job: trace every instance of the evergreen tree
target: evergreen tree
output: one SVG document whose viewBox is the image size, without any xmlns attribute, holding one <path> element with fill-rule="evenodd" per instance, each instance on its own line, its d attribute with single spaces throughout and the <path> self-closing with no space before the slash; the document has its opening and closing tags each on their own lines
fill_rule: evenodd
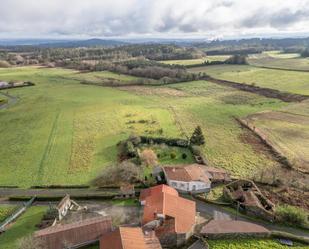
<svg viewBox="0 0 309 249">
<path fill-rule="evenodd" d="M 194 131 L 190 139 L 190 143 L 196 145 L 201 145 L 205 144 L 205 140 L 202 130 L 200 126 L 197 126 Z"/>
</svg>

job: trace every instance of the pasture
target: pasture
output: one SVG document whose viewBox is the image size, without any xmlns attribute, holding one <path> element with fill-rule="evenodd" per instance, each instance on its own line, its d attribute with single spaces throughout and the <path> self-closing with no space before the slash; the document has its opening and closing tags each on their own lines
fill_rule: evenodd
<svg viewBox="0 0 309 249">
<path fill-rule="evenodd" d="M 305 72 L 287 71 L 281 70 L 260 68 L 244 65 L 217 65 L 215 66 L 199 67 L 190 69 L 191 72 L 205 72 L 211 76 L 218 79 L 227 80 L 245 84 L 274 89 L 285 92 L 307 95 L 309 96 L 309 72 Z"/>
<path fill-rule="evenodd" d="M 303 58 L 298 55 L 300 54 L 279 53 L 281 52 L 276 51 L 273 51 L 269 52 L 265 52 L 261 54 L 258 54 L 250 55 L 248 59 L 249 64 L 259 67 L 275 68 L 292 70 L 309 71 L 309 58 Z"/>
<path fill-rule="evenodd" d="M 230 171 L 235 175 L 248 176 L 259 170 L 276 166 L 277 162 L 254 147 L 250 141 L 250 134 L 239 126 L 233 117 L 245 117 L 250 114 L 266 110 L 274 110 L 287 105 L 279 100 L 271 99 L 225 87 L 204 81 L 199 81 L 170 85 L 159 89 L 165 89 L 163 95 L 154 87 L 141 87 L 142 91 L 138 87 L 112 88 L 80 84 L 82 80 L 76 80 L 81 75 L 86 80 L 93 77 L 93 73 L 81 73 L 72 70 L 25 67 L 23 68 L 0 69 L 1 78 L 8 80 L 28 80 L 37 84 L 32 87 L 17 89 L 10 89 L 9 94 L 18 97 L 18 102 L 8 108 L 0 111 L 0 131 L 5 136 L 0 136 L 0 142 L 3 146 L 0 152 L 0 182 L 4 185 L 17 185 L 23 187 L 38 185 L 60 184 L 64 185 L 81 184 L 86 184 L 92 179 L 107 165 L 116 161 L 117 157 L 116 144 L 121 140 L 126 138 L 131 134 L 172 137 L 189 137 L 196 126 L 200 124 L 205 134 L 206 144 L 203 149 L 210 162 L 215 166 L 222 167 Z"/>
<path fill-rule="evenodd" d="M 229 55 L 222 55 L 210 56 L 210 55 L 203 58 L 195 59 L 175 60 L 168 60 L 160 61 L 161 63 L 173 65 L 178 65 L 189 66 L 201 64 L 205 62 L 206 61 L 212 62 L 213 61 L 224 61 L 230 57 Z"/>
<path fill-rule="evenodd" d="M 261 133 L 272 145 L 272 146 L 289 160 L 295 168 L 298 168 L 309 172 L 309 152 L 308 148 L 309 142 L 309 102 L 307 101 L 300 104 L 295 104 L 288 107 L 288 110 L 284 109 L 279 111 L 271 112 L 263 112 L 251 115 L 246 118 L 246 121 L 255 126 L 259 133 Z M 296 109 L 296 113 L 292 111 Z"/>
</svg>

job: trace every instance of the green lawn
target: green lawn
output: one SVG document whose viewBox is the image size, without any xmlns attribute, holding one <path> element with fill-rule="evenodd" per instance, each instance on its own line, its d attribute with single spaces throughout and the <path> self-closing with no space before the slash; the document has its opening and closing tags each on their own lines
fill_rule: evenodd
<svg viewBox="0 0 309 249">
<path fill-rule="evenodd" d="M 21 216 L 17 219 L 17 220 L 4 234 L 0 235 L 0 245 L 1 249 L 16 249 L 18 245 L 18 240 L 24 237 L 32 234 L 36 229 L 35 225 L 39 223 L 43 216 L 47 208 L 45 207 L 40 207 L 36 206 L 38 207 L 31 207 Z"/>
<path fill-rule="evenodd" d="M 272 167 L 276 163 L 263 154 L 258 152 L 242 139 L 245 133 L 233 117 L 243 117 L 263 110 L 275 110 L 286 105 L 279 100 L 271 99 L 202 81 L 171 85 L 165 89 L 178 90 L 182 95 L 152 93 L 142 95 L 128 89 L 121 91 L 115 88 L 111 88 L 80 84 L 76 77 L 76 71 L 61 69 L 41 69 L 33 67 L 0 69 L 0 78 L 6 80 L 32 80 L 36 85 L 32 87 L 8 90 L 10 94 L 18 97 L 19 101 L 8 109 L 0 111 L 0 132 L 6 136 L 0 136 L 0 142 L 3 146 L 0 151 L 0 182 L 4 185 L 18 185 L 24 187 L 36 185 L 61 184 L 65 185 L 80 184 L 86 184 L 92 179 L 107 165 L 117 160 L 116 144 L 133 133 L 142 135 L 172 137 L 181 137 L 190 136 L 196 126 L 201 124 L 206 138 L 206 145 L 202 148 L 211 163 L 216 166 L 226 168 L 236 175 L 247 176 L 262 168 Z M 164 163 L 180 163 L 184 162 L 181 157 L 177 156 L 177 161 L 171 162 L 168 156 L 160 159 Z M 94 73 L 83 73 L 84 78 L 92 78 Z M 189 155 L 186 162 L 192 162 Z M 183 151 L 176 151 L 179 156 Z"/>
<path fill-rule="evenodd" d="M 190 164 L 195 162 L 195 161 L 192 154 L 190 150 L 186 148 L 168 146 L 164 145 L 155 145 L 151 146 L 146 147 L 152 149 L 155 153 L 157 155 L 159 164 L 163 165 L 168 164 Z M 187 155 L 185 156 L 187 157 L 183 158 L 183 154 Z"/>
<path fill-rule="evenodd" d="M 246 248 L 255 249 L 286 249 L 290 247 L 288 247 L 280 244 L 278 241 L 270 239 L 239 239 L 223 240 L 219 239 L 221 240 L 207 240 L 208 243 L 212 249 L 242 249 Z M 291 248 L 298 249 L 303 249 L 308 248 L 308 246 L 302 245 L 295 243 L 297 244 Z"/>
<path fill-rule="evenodd" d="M 190 69 L 190 71 L 195 72 L 205 72 L 211 76 L 215 78 L 226 80 L 263 87 L 279 90 L 285 92 L 296 93 L 300 94 L 309 95 L 309 72 L 283 71 L 284 70 L 267 69 L 254 67 L 250 66 L 234 65 L 218 65 L 214 66 L 201 67 Z"/>
</svg>

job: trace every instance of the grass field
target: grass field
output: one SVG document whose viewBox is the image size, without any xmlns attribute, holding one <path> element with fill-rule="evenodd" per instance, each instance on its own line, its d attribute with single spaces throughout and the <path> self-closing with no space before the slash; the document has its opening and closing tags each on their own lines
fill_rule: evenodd
<svg viewBox="0 0 309 249">
<path fill-rule="evenodd" d="M 309 142 L 309 102 L 307 101 L 299 104 L 290 105 L 286 110 L 286 108 L 281 111 L 271 112 L 265 112 L 249 115 L 246 119 L 249 123 L 253 124 L 271 143 L 281 154 L 286 156 L 295 168 L 300 168 L 309 172 L 309 152 L 308 148 Z"/>
<path fill-rule="evenodd" d="M 0 144 L 3 145 L 0 151 L 0 182 L 4 185 L 18 185 L 24 187 L 33 185 L 64 184 L 85 184 L 97 175 L 104 166 L 116 161 L 116 145 L 119 140 L 127 138 L 132 133 L 143 135 L 175 137 L 181 137 L 190 136 L 196 125 L 201 125 L 206 136 L 206 144 L 203 149 L 210 162 L 216 166 L 226 168 L 234 174 L 244 176 L 252 175 L 253 171 L 274 166 L 276 162 L 247 143 L 245 138 L 249 134 L 239 126 L 234 117 L 243 117 L 263 110 L 275 110 L 286 105 L 280 101 L 244 92 L 203 81 L 171 85 L 159 89 L 165 89 L 163 96 L 159 91 L 153 91 L 154 87 L 141 87 L 152 90 L 146 94 L 141 94 L 136 87 L 119 90 L 115 88 L 110 88 L 87 85 L 83 85 L 76 79 L 76 75 L 82 75 L 71 70 L 57 69 L 40 69 L 32 67 L 0 69 L 1 78 L 8 80 L 29 80 L 34 82 L 37 86 L 25 88 L 8 90 L 10 94 L 18 97 L 19 101 L 8 109 L 0 111 L 0 132 L 6 136 L 0 136 Z M 86 72 L 82 77 L 87 77 Z M 92 72 L 89 77 L 93 77 Z"/>
<path fill-rule="evenodd" d="M 209 240 L 207 241 L 210 246 L 210 248 L 215 249 L 242 249 L 246 248 L 255 249 L 284 249 L 289 248 L 286 246 L 281 244 L 275 240 L 267 239 L 232 239 L 230 240 Z M 308 246 L 302 245 L 296 243 L 292 248 L 299 249 L 303 249 L 308 248 Z"/>
<path fill-rule="evenodd" d="M 188 66 L 201 64 L 205 62 L 206 61 L 223 61 L 229 58 L 231 56 L 227 55 L 218 55 L 214 56 L 207 56 L 203 58 L 196 59 L 178 60 L 171 60 L 159 61 L 162 63 L 174 65 L 181 65 Z"/>
<path fill-rule="evenodd" d="M 212 66 L 193 68 L 189 71 L 196 72 L 205 72 L 211 76 L 215 78 L 226 80 L 263 87 L 279 90 L 285 92 L 295 93 L 300 94 L 309 95 L 309 72 L 303 72 L 287 71 L 271 69 L 258 68 L 250 66 L 234 65 L 215 65 L 217 66 Z"/>
<path fill-rule="evenodd" d="M 15 206 L 11 205 L 0 205 L 0 223 L 6 219 L 15 209 Z"/>
<path fill-rule="evenodd" d="M 114 89 L 85 85 L 75 80 L 63 79 L 70 77 L 75 77 L 76 73 L 70 70 L 54 69 L 40 69 L 28 67 L 15 69 L 0 70 L 1 78 L 10 79 L 21 79 L 33 81 L 37 86 L 20 89 L 10 89 L 9 94 L 20 97 L 19 103 L 6 110 L 0 110 L 0 132 L 7 135 L 0 137 L 0 144 L 4 145 L 0 151 L 0 180 L 3 185 L 14 185 L 27 186 L 39 184 L 73 184 L 84 183 L 93 178 L 102 167 L 116 160 L 116 145 L 119 140 L 125 138 L 132 133 L 142 134 L 146 135 L 150 133 L 154 135 L 158 127 L 163 127 L 163 134 L 169 136 L 178 136 L 179 132 L 173 124 L 173 120 L 168 110 L 154 105 L 153 100 Z M 155 121 L 155 126 L 145 123 L 127 124 L 132 119 L 141 120 L 150 119 Z"/>
<path fill-rule="evenodd" d="M 248 61 L 251 65 L 262 67 L 277 68 L 293 70 L 302 70 L 309 71 L 309 58 L 303 58 L 298 55 L 300 54 L 296 54 L 292 53 L 293 54 L 285 53 L 280 53 L 280 51 L 270 51 L 259 54 L 250 55 Z"/>
<path fill-rule="evenodd" d="M 30 207 L 23 215 L 18 218 L 16 222 L 12 224 L 12 225 L 5 233 L 0 236 L 0 243 L 1 249 L 16 249 L 18 245 L 18 240 L 22 238 L 23 237 L 31 235 L 36 229 L 35 225 L 39 223 L 41 220 L 47 208 L 45 207 L 40 206 L 36 206 L 34 207 Z"/>
</svg>

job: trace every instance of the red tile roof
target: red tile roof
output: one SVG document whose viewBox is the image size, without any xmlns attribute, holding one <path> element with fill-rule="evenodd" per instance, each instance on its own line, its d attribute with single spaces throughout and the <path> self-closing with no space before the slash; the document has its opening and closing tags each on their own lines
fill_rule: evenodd
<svg viewBox="0 0 309 249">
<path fill-rule="evenodd" d="M 210 182 L 210 181 L 204 168 L 204 167 L 198 164 L 193 164 L 189 165 L 184 165 L 186 166 L 180 165 L 171 167 L 169 166 L 163 167 L 163 169 L 168 178 L 168 179 L 173 180 L 186 182 L 195 181 L 199 181 L 207 183 Z"/>
<path fill-rule="evenodd" d="M 175 189 L 168 186 L 164 184 L 162 184 L 146 189 L 142 190 L 140 194 L 140 199 L 141 201 L 145 200 L 146 197 L 159 193 L 167 193 L 173 195 L 178 196 L 178 193 Z"/>
<path fill-rule="evenodd" d="M 35 232 L 34 236 L 43 240 L 46 245 L 45 249 L 62 249 L 66 245 L 72 246 L 77 245 L 81 243 L 92 241 L 100 238 L 104 234 L 108 232 L 112 231 L 112 223 L 111 218 L 107 217 L 96 217 L 90 219 L 70 224 L 62 225 L 58 225 L 41 230 Z"/>
<path fill-rule="evenodd" d="M 247 222 L 234 220 L 212 220 L 203 227 L 201 231 L 201 234 L 209 235 L 216 234 L 246 234 L 269 233 L 269 230 L 268 230 L 262 226 Z"/>
<path fill-rule="evenodd" d="M 175 219 L 175 233 L 186 233 L 190 231 L 195 223 L 195 219 L 196 209 L 195 202 L 179 197 L 176 190 L 166 185 L 160 185 L 158 189 L 158 186 L 151 188 L 147 191 L 147 195 L 142 197 L 145 202 L 143 218 L 142 223 L 145 224 L 157 218 L 156 215 L 160 214 L 171 217 Z"/>
<path fill-rule="evenodd" d="M 104 235 L 100 239 L 100 249 L 161 249 L 160 243 L 156 237 L 152 237 L 148 235 L 148 237 L 146 238 L 141 228 L 137 227 L 120 227 L 114 231 Z"/>
</svg>

